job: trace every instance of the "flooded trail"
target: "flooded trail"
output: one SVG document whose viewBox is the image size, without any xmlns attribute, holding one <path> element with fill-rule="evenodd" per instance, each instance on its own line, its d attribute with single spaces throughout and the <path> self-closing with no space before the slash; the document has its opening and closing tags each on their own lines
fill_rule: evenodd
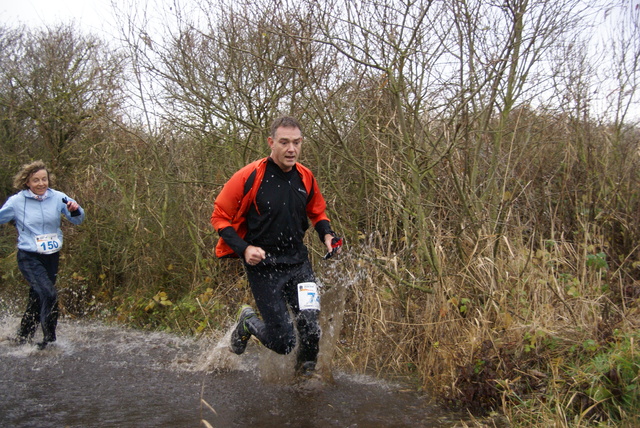
<svg viewBox="0 0 640 428">
<path fill-rule="evenodd" d="M 58 329 L 58 343 L 40 352 L 32 345 L 16 346 L 5 340 L 0 341 L 0 427 L 199 427 L 205 421 L 214 427 L 438 427 L 462 426 L 459 415 L 448 413 L 399 385 L 390 384 L 367 377 L 337 372 L 324 374 L 334 379 L 320 388 L 311 390 L 294 387 L 288 368 L 291 362 L 287 357 L 274 356 L 256 343 L 251 342 L 245 355 L 235 356 L 226 350 L 227 338 L 220 338 L 214 342 L 179 337 L 168 334 L 143 332 L 84 322 L 62 320 Z M 0 320 L 0 339 L 13 335 L 19 322 L 17 317 L 6 316 Z"/>
</svg>

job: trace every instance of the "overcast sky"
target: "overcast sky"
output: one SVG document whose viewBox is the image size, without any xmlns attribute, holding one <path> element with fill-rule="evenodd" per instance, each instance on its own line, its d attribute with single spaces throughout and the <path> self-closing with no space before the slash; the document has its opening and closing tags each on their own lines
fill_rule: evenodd
<svg viewBox="0 0 640 428">
<path fill-rule="evenodd" d="M 191 18 L 198 15 L 198 11 L 194 9 L 199 2 L 190 0 L 186 1 L 180 0 L 0 0 L 0 23 L 13 27 L 22 24 L 32 28 L 39 28 L 43 26 L 52 26 L 57 24 L 74 22 L 82 30 L 107 40 L 113 37 L 119 38 L 119 32 L 117 28 L 112 5 L 114 1 L 122 8 L 133 10 L 140 10 L 146 6 L 151 15 L 160 16 L 171 9 L 175 2 L 182 4 L 181 8 L 184 15 Z M 619 20 L 620 15 L 616 13 L 609 14 L 608 25 L 602 25 L 597 33 L 605 36 L 610 35 L 606 29 L 622 24 Z M 623 3 L 628 7 L 632 6 L 635 0 L 626 0 L 617 4 Z M 599 43 L 595 49 L 601 50 L 602 46 Z M 183 7 L 188 4 L 188 10 Z M 126 11 L 122 10 L 123 14 L 127 15 Z M 163 28 L 161 24 L 158 28 Z"/>
<path fill-rule="evenodd" d="M 68 23 L 73 20 L 82 28 L 92 33 L 99 35 L 116 33 L 111 0 L 0 0 L 0 23 L 13 25 L 21 23 L 33 28 L 61 23 Z M 173 0 L 132 0 L 128 1 L 115 0 L 119 4 L 128 3 L 132 4 L 147 3 L 156 5 L 151 8 L 157 10 L 159 3 L 165 7 L 170 7 Z"/>
<path fill-rule="evenodd" d="M 68 23 L 73 21 L 83 29 L 98 35 L 113 34 L 114 23 L 110 0 L 0 0 L 0 23 L 13 25 L 24 24 L 33 28 L 61 23 Z"/>
</svg>

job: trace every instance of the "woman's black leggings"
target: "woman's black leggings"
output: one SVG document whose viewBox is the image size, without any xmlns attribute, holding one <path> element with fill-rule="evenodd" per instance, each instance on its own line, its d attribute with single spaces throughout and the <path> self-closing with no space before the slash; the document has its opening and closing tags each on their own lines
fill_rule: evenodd
<svg viewBox="0 0 640 428">
<path fill-rule="evenodd" d="M 19 268 L 30 287 L 27 307 L 22 319 L 18 335 L 22 338 L 29 340 L 33 337 L 38 324 L 41 324 L 45 342 L 52 342 L 56 340 L 56 330 L 58 315 L 58 298 L 55 286 L 59 262 L 59 253 L 47 254 L 41 254 L 18 250 L 17 259 Z"/>
</svg>

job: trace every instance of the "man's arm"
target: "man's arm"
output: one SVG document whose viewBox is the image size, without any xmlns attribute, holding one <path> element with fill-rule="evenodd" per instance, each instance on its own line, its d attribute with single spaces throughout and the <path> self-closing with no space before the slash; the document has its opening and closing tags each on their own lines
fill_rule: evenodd
<svg viewBox="0 0 640 428">
<path fill-rule="evenodd" d="M 238 256 L 243 257 L 245 251 L 249 245 L 245 240 L 241 238 L 233 227 L 229 226 L 219 231 L 218 230 L 219 235 L 225 242 Z"/>
</svg>

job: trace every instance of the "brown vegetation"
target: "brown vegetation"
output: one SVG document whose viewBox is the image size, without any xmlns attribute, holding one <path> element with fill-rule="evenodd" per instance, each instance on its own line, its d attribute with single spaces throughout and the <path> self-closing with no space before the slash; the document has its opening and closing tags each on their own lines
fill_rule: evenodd
<svg viewBox="0 0 640 428">
<path fill-rule="evenodd" d="M 501 411 L 513 424 L 575 426 L 603 423 L 633 423 L 638 410 L 640 259 L 640 188 L 637 117 L 628 116 L 637 104 L 637 51 L 625 44 L 637 39 L 638 22 L 631 20 L 609 45 L 615 88 L 604 111 L 594 110 L 595 65 L 587 60 L 588 9 L 584 1 L 424 2 L 292 2 L 266 2 L 201 4 L 210 20 L 195 26 L 176 13 L 176 28 L 155 40 L 132 18 L 122 21 L 129 54 L 118 58 L 102 44 L 66 28 L 39 31 L 1 29 L 0 99 L 2 188 L 8 196 L 11 175 L 23 161 L 41 157 L 55 166 L 61 188 L 80 201 L 89 213 L 84 226 L 69 230 L 60 282 L 68 316 L 92 313 L 142 328 L 163 328 L 196 335 L 226 326 L 239 303 L 250 298 L 239 264 L 213 259 L 212 248 L 217 238 L 208 221 L 215 196 L 229 175 L 243 164 L 267 153 L 266 134 L 270 119 L 281 113 L 296 115 L 307 125 L 303 162 L 313 168 L 327 198 L 334 228 L 346 236 L 347 248 L 339 263 L 322 264 L 315 237 L 308 236 L 319 275 L 328 286 L 347 286 L 345 322 L 334 363 L 353 370 L 410 376 L 448 403 L 481 412 Z M 12 230 L 2 228 L 0 275 L 12 280 Z M 73 62 L 47 62 L 47 47 L 34 39 L 86 49 L 70 52 Z M 141 120 L 132 119 L 134 108 L 119 101 L 134 87 Z M 62 73 L 74 64 L 80 70 L 98 69 L 82 77 Z"/>
</svg>

